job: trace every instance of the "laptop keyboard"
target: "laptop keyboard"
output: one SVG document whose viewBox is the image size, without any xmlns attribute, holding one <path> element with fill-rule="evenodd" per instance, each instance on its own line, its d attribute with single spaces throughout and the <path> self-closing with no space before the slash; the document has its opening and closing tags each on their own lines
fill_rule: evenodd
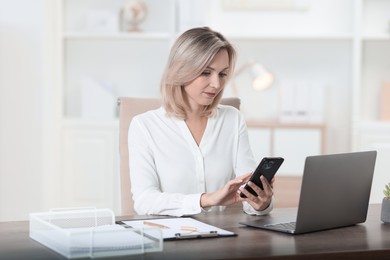
<svg viewBox="0 0 390 260">
<path fill-rule="evenodd" d="M 296 222 L 285 222 L 287 223 L 283 223 L 269 224 L 264 226 L 269 227 L 270 227 L 278 229 L 287 230 L 295 230 L 295 228 Z"/>
</svg>

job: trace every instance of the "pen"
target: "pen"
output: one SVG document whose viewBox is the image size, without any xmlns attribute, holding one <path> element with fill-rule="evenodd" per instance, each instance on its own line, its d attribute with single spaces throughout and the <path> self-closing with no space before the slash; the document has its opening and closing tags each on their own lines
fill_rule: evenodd
<svg viewBox="0 0 390 260">
<path fill-rule="evenodd" d="M 186 231 L 190 231 L 195 232 L 199 230 L 195 227 L 185 226 L 181 226 L 180 229 Z"/>
<path fill-rule="evenodd" d="M 154 227 L 156 227 L 164 229 L 169 229 L 169 227 L 164 225 L 148 221 L 144 221 L 143 224 L 146 225 Z"/>
<path fill-rule="evenodd" d="M 216 231 L 211 231 L 207 232 L 191 233 L 176 233 L 175 236 L 178 239 L 183 239 L 200 238 L 212 237 L 216 237 L 218 236 L 218 232 Z"/>
</svg>

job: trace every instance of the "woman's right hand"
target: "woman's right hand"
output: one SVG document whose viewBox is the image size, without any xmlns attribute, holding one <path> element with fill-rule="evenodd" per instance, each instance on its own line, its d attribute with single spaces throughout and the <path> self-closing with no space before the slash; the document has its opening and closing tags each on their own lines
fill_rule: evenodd
<svg viewBox="0 0 390 260">
<path fill-rule="evenodd" d="M 248 174 L 238 177 L 226 183 L 223 188 L 211 193 L 206 193 L 202 194 L 200 201 L 200 206 L 203 208 L 214 206 L 227 206 L 233 204 L 237 202 L 243 201 L 238 192 L 237 192 L 242 185 L 248 181 L 252 173 L 248 173 Z"/>
</svg>

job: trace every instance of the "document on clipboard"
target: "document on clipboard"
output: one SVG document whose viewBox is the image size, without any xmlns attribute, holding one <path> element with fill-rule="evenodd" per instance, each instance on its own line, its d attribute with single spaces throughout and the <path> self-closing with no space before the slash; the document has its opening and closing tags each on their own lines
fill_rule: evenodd
<svg viewBox="0 0 390 260">
<path fill-rule="evenodd" d="M 165 240 L 189 239 L 198 238 L 217 237 L 232 236 L 236 236 L 235 232 L 228 231 L 205 223 L 189 217 L 182 217 L 180 218 L 161 218 L 157 219 L 135 220 L 121 221 L 117 223 L 126 227 L 131 228 L 155 227 L 161 229 L 163 238 Z"/>
</svg>

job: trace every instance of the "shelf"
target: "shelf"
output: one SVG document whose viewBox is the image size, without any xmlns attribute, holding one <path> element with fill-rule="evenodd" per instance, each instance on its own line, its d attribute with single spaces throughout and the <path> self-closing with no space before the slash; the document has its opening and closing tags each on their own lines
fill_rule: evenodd
<svg viewBox="0 0 390 260">
<path fill-rule="evenodd" d="M 325 125 L 324 124 L 316 123 L 288 123 L 276 121 L 270 121 L 256 120 L 248 119 L 246 123 L 248 127 L 259 128 L 304 128 L 311 129 L 309 128 L 318 129 L 324 129 Z"/>
<path fill-rule="evenodd" d="M 159 32 L 153 33 L 119 33 L 121 32 L 114 33 L 116 32 L 110 33 L 92 33 L 72 32 L 68 32 L 63 34 L 63 38 L 66 40 L 78 40 L 82 39 L 89 40 L 169 40 L 172 36 L 168 33 L 157 33 Z"/>
<path fill-rule="evenodd" d="M 388 129 L 390 132 L 390 121 L 362 121 L 356 124 L 358 128 L 373 129 Z"/>
<path fill-rule="evenodd" d="M 227 35 L 227 39 L 228 38 L 232 40 L 244 40 L 248 41 L 267 40 L 322 40 L 320 41 L 327 40 L 331 41 L 334 40 L 352 40 L 353 38 L 353 34 L 351 33 L 342 33 L 338 34 L 290 34 L 292 35 L 286 34 L 273 34 L 251 35 L 241 35 L 235 34 Z"/>
<path fill-rule="evenodd" d="M 388 40 L 386 41 L 390 40 L 390 34 L 386 33 L 377 33 L 375 34 L 367 34 L 363 35 L 363 40 Z"/>
<path fill-rule="evenodd" d="M 100 127 L 109 128 L 117 128 L 119 125 L 119 119 L 105 120 L 96 120 L 90 119 L 78 118 L 74 117 L 76 118 L 68 118 L 62 119 L 62 125 L 64 128 L 79 127 L 93 127 L 102 128 Z"/>
</svg>

